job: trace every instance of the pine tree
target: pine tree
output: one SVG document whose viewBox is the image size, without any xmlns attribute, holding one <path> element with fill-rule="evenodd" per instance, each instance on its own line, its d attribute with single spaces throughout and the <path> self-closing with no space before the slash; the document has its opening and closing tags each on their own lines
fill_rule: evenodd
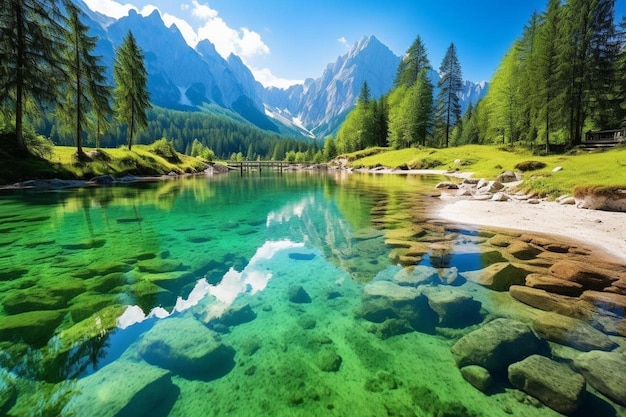
<svg viewBox="0 0 626 417">
<path fill-rule="evenodd" d="M 74 135 L 78 156 L 83 155 L 82 144 L 83 128 L 88 122 L 87 115 L 90 111 L 94 113 L 96 123 L 100 125 L 95 130 L 99 130 L 101 122 L 106 119 L 106 115 L 111 112 L 109 101 L 110 91 L 106 84 L 105 67 L 99 63 L 100 57 L 92 55 L 96 45 L 96 38 L 88 36 L 88 27 L 81 22 L 79 9 L 72 3 L 67 5 L 68 15 L 66 37 L 64 52 L 64 67 L 66 95 L 59 101 L 58 112 L 63 120 L 70 125 Z"/>
<path fill-rule="evenodd" d="M 568 81 L 566 103 L 568 110 L 570 145 L 575 146 L 581 144 L 583 128 L 589 114 L 590 109 L 597 108 L 596 103 L 601 102 L 602 95 L 606 91 L 602 84 L 608 83 L 618 55 L 608 53 L 612 39 L 611 33 L 615 33 L 613 20 L 615 0 L 569 0 L 564 7 L 565 16 L 562 20 L 562 32 L 564 41 L 560 49 L 561 53 L 559 57 L 561 67 L 560 76 Z"/>
<path fill-rule="evenodd" d="M 149 101 L 149 95 L 147 89 L 147 72 L 144 63 L 144 55 L 130 31 L 116 53 L 113 71 L 116 85 L 114 92 L 114 105 L 118 120 L 128 126 L 128 149 L 132 149 L 134 133 L 139 129 L 147 126 L 147 119 L 146 110 L 151 107 Z"/>
<path fill-rule="evenodd" d="M 456 48 L 452 42 L 446 53 L 439 70 L 442 75 L 438 84 L 439 90 L 437 102 L 437 114 L 438 122 L 444 130 L 445 147 L 448 147 L 450 132 L 460 118 L 461 114 L 458 94 L 462 91 L 463 84 L 461 67 L 456 54 Z"/>
<path fill-rule="evenodd" d="M 544 129 L 545 141 L 545 153 L 549 152 L 550 138 L 550 133 L 560 126 L 565 118 L 563 114 L 564 102 L 562 93 L 566 88 L 559 73 L 558 50 L 563 41 L 561 27 L 561 17 L 562 13 L 561 0 L 549 0 L 547 9 L 542 18 L 542 23 L 538 33 L 538 39 L 536 57 L 536 72 L 537 76 L 533 83 L 537 91 L 536 103 L 537 107 L 536 111 L 538 118 L 538 128 Z"/>
<path fill-rule="evenodd" d="M 413 87 L 414 91 L 410 98 L 413 103 L 412 132 L 414 143 L 426 146 L 427 138 L 432 135 L 434 123 L 433 88 L 427 74 L 427 69 L 422 69 L 419 74 L 415 86 Z"/>
<path fill-rule="evenodd" d="M 427 56 L 427 52 L 420 36 L 418 36 L 407 51 L 406 56 L 401 61 L 398 68 L 395 83 L 396 87 L 402 85 L 407 86 L 412 86 L 417 81 L 419 73 L 424 69 L 430 69 L 431 65 Z"/>
<path fill-rule="evenodd" d="M 20 151 L 26 153 L 27 149 L 24 139 L 24 117 L 27 105 L 31 99 L 34 104 L 55 103 L 58 85 L 54 83 L 59 74 L 58 52 L 62 50 L 61 38 L 63 33 L 62 20 L 57 0 L 1 0 L 0 8 L 0 103 L 12 109 L 15 120 L 16 143 Z"/>
</svg>

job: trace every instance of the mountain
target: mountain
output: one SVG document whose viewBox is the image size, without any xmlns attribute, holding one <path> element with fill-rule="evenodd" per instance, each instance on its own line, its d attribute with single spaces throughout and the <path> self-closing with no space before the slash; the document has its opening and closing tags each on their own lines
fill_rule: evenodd
<svg viewBox="0 0 626 417">
<path fill-rule="evenodd" d="M 99 38 L 96 54 L 101 55 L 111 83 L 115 50 L 131 30 L 144 53 L 151 101 L 156 105 L 170 109 L 202 111 L 231 115 L 236 120 L 244 119 L 262 129 L 293 136 L 323 137 L 335 133 L 355 103 L 364 82 L 368 84 L 372 97 L 378 98 L 392 89 L 400 58 L 374 36 L 363 37 L 333 63 L 329 63 L 321 76 L 284 89 L 263 87 L 239 57 L 232 54 L 224 60 L 210 41 L 202 40 L 194 49 L 188 45 L 176 25 L 167 27 L 157 10 L 145 17 L 132 9 L 128 15 L 116 20 L 91 11 L 82 0 L 73 0 L 86 14 L 85 23 L 90 26 L 90 34 Z M 475 104 L 486 92 L 487 84 L 467 81 L 460 96 L 463 111 L 471 100 Z M 434 70 L 428 73 L 435 86 L 440 77 Z"/>
<path fill-rule="evenodd" d="M 361 38 L 346 54 L 339 57 L 336 62 L 328 64 L 322 76 L 317 79 L 308 79 L 302 84 L 292 86 L 287 89 L 267 88 L 263 96 L 267 114 L 283 123 L 291 123 L 309 131 L 312 136 L 321 137 L 335 133 L 355 103 L 364 82 L 367 81 L 372 97 L 377 99 L 391 90 L 401 58 L 397 56 L 374 36 Z M 474 105 L 486 92 L 487 82 L 476 83 L 466 80 L 459 95 L 463 113 L 471 101 Z M 435 87 L 434 96 L 438 95 L 436 86 L 441 76 L 434 70 L 430 70 L 428 76 Z"/>
<path fill-rule="evenodd" d="M 296 85 L 284 90 L 273 88 L 267 89 L 264 97 L 266 109 L 270 115 L 278 114 L 296 121 L 317 137 L 321 137 L 336 130 L 355 103 L 364 82 L 367 81 L 373 97 L 377 98 L 391 90 L 400 59 L 374 36 L 362 38 L 345 54 L 339 57 L 336 62 L 328 64 L 321 77 L 317 79 L 308 79 L 301 85 Z"/>
<path fill-rule="evenodd" d="M 76 4 L 84 10 L 87 16 L 85 23 L 91 27 L 91 34 L 99 38 L 97 53 L 102 56 L 103 63 L 108 67 L 108 74 L 112 83 L 112 68 L 114 60 L 114 51 L 122 42 L 128 32 L 132 32 L 144 54 L 151 102 L 158 106 L 180 110 L 193 110 L 210 109 L 213 105 L 230 110 L 262 129 L 278 132 L 278 128 L 270 118 L 265 115 L 263 103 L 258 93 L 262 88 L 238 57 L 230 57 L 228 62 L 218 54 L 213 44 L 206 40 L 199 42 L 195 49 L 188 45 L 176 25 L 166 26 L 157 10 L 153 11 L 149 16 L 143 16 L 131 9 L 128 15 L 117 20 L 104 18 L 100 15 L 89 10 L 82 0 L 75 0 Z"/>
</svg>

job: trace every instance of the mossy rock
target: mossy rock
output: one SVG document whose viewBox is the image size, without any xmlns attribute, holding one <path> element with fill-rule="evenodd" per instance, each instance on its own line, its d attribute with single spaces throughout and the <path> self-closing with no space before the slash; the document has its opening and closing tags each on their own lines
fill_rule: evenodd
<svg viewBox="0 0 626 417">
<path fill-rule="evenodd" d="M 88 291 L 78 296 L 71 300 L 69 308 L 71 317 L 75 323 L 80 322 L 98 312 L 109 306 L 115 305 L 119 305 L 120 301 L 118 295 L 114 294 L 102 294 L 90 291 Z"/>
<path fill-rule="evenodd" d="M 114 273 L 121 273 L 130 271 L 131 267 L 124 263 L 114 263 L 107 263 L 92 265 L 88 268 L 76 270 L 72 275 L 75 277 L 83 279 L 88 279 L 99 276 L 103 276 Z"/>
<path fill-rule="evenodd" d="M 126 280 L 123 273 L 119 272 L 115 272 L 103 276 L 99 276 L 94 278 L 87 281 L 89 286 L 89 290 L 104 293 L 109 293 L 114 289 L 118 287 L 123 286 L 126 282 Z"/>
<path fill-rule="evenodd" d="M 58 310 L 64 308 L 67 301 L 62 297 L 52 295 L 43 288 L 32 288 L 25 291 L 14 291 L 3 300 L 3 306 L 6 313 L 13 315 L 32 311 L 43 310 Z"/>
<path fill-rule="evenodd" d="M 340 368 L 343 360 L 341 356 L 337 354 L 336 350 L 332 347 L 326 346 L 320 350 L 316 356 L 316 363 L 320 370 L 324 372 L 337 372 Z"/>
<path fill-rule="evenodd" d="M 146 281 L 141 281 L 129 287 L 130 291 L 135 303 L 141 307 L 143 311 L 148 312 L 153 308 L 159 306 L 169 309 L 175 305 L 177 296 L 169 291 L 156 285 Z"/>
<path fill-rule="evenodd" d="M 191 283 L 198 281 L 195 275 L 191 273 L 169 272 L 165 273 L 151 273 L 142 275 L 142 279 L 177 294 L 181 291 L 182 288 Z"/>
<path fill-rule="evenodd" d="M 54 333 L 55 329 L 62 322 L 67 310 L 45 310 L 43 311 L 32 311 L 14 315 L 4 316 L 0 321 L 0 339 L 5 340 L 22 340 L 36 348 L 41 347 L 47 343 Z"/>
<path fill-rule="evenodd" d="M 139 271 L 143 272 L 156 274 L 159 273 L 166 273 L 178 271 L 183 271 L 185 268 L 181 262 L 177 261 L 162 259 L 155 258 L 142 261 L 138 262 L 138 267 Z"/>
</svg>

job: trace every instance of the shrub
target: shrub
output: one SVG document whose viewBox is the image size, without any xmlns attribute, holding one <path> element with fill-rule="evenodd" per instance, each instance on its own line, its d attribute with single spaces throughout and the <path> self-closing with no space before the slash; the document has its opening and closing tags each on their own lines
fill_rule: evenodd
<svg viewBox="0 0 626 417">
<path fill-rule="evenodd" d="M 162 157 L 170 162 L 180 162 L 180 159 L 172 143 L 165 138 L 161 138 L 153 143 L 149 148 L 151 152 Z"/>
<path fill-rule="evenodd" d="M 534 161 L 530 160 L 532 161 L 522 161 L 515 165 L 515 168 L 523 172 L 532 171 L 542 169 L 546 167 L 546 163 L 539 161 Z"/>
</svg>

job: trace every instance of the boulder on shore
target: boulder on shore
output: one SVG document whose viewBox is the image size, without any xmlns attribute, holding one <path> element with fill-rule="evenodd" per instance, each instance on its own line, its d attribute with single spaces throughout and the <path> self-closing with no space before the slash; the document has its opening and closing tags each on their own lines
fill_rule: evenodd
<svg viewBox="0 0 626 417">
<path fill-rule="evenodd" d="M 521 361 L 513 364 L 508 369 L 508 378 L 512 385 L 532 396 L 559 413 L 570 414 L 576 411 L 580 406 L 586 386 L 585 379 L 580 375 L 567 366 L 540 355 L 533 355 Z"/>
</svg>

